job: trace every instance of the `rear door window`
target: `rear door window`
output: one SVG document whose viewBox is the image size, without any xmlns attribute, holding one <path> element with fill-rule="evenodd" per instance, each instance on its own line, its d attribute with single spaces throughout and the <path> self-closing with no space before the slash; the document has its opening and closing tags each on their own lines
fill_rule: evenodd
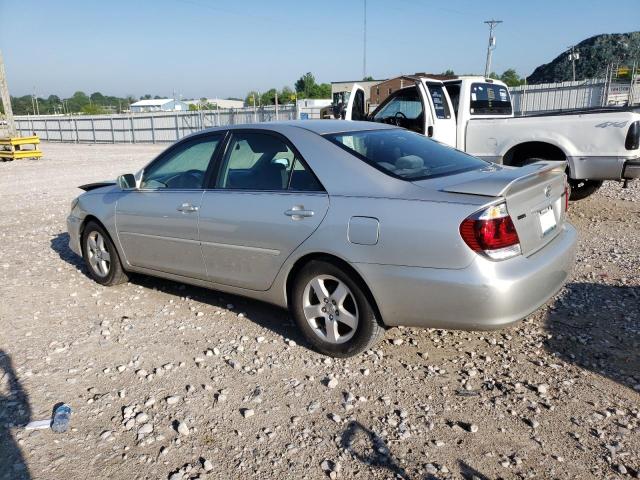
<svg viewBox="0 0 640 480">
<path fill-rule="evenodd" d="M 510 115 L 512 112 L 512 108 L 509 94 L 507 88 L 501 85 L 485 83 L 472 83 L 470 91 L 470 115 Z"/>
</svg>

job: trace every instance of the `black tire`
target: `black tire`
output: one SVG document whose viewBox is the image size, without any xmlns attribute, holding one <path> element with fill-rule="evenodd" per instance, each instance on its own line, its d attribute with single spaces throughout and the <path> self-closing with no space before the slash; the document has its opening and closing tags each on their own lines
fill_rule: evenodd
<svg viewBox="0 0 640 480">
<path fill-rule="evenodd" d="M 319 352 L 328 356 L 345 358 L 356 355 L 370 348 L 384 336 L 385 329 L 378 319 L 367 290 L 360 281 L 355 279 L 348 273 L 336 265 L 327 261 L 313 260 L 306 264 L 296 275 L 291 291 L 290 312 L 308 342 Z M 333 343 L 323 340 L 314 330 L 305 316 L 304 309 L 304 302 L 305 290 L 312 280 L 320 276 L 333 277 L 346 285 L 352 296 L 352 308 L 356 307 L 357 326 L 351 337 L 343 343 Z"/>
<path fill-rule="evenodd" d="M 569 178 L 569 184 L 571 188 L 571 191 L 569 199 L 572 201 L 577 201 L 586 198 L 594 193 L 603 185 L 603 181 L 601 180 L 573 179 Z"/>
<path fill-rule="evenodd" d="M 122 266 L 118 253 L 109 235 L 101 225 L 93 221 L 89 221 L 85 227 L 82 234 L 81 242 L 83 256 L 88 273 L 91 278 L 98 283 L 105 286 L 111 286 L 123 283 L 128 281 L 128 277 Z M 101 244 L 108 253 L 109 261 L 105 260 L 99 259 L 101 266 L 97 266 L 98 261 L 95 261 L 95 250 L 89 242 L 97 238 L 102 238 Z M 100 255 L 104 255 L 101 251 Z"/>
</svg>

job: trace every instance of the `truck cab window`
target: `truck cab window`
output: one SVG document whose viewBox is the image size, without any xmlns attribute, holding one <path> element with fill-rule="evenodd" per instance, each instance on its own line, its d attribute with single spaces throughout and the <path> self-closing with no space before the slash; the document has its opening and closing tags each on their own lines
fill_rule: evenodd
<svg viewBox="0 0 640 480">
<path fill-rule="evenodd" d="M 470 115 L 512 115 L 512 108 L 510 98 L 507 88 L 501 85 L 486 83 L 472 83 L 470 91 L 471 98 L 470 101 Z"/>
<path fill-rule="evenodd" d="M 374 111 L 372 121 L 395 125 L 412 130 L 418 133 L 424 133 L 424 107 L 418 91 L 417 87 L 409 87 L 397 91 L 394 95 L 390 97 Z"/>
</svg>

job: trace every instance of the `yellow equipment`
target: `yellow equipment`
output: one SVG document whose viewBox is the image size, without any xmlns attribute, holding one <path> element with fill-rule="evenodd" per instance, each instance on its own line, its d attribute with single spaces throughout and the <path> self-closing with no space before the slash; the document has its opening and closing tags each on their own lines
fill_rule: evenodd
<svg viewBox="0 0 640 480">
<path fill-rule="evenodd" d="M 42 157 L 42 152 L 36 147 L 40 142 L 39 136 L 30 136 L 27 137 L 0 138 L 0 159 L 3 161 L 7 160 L 11 161 L 16 159 L 31 158 L 37 159 Z M 24 150 L 21 148 L 26 145 L 33 145 L 33 148 Z"/>
</svg>

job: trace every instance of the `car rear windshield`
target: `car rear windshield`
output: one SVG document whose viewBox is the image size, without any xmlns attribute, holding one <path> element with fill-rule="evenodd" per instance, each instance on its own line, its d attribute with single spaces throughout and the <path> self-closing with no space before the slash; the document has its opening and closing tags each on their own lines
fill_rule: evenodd
<svg viewBox="0 0 640 480">
<path fill-rule="evenodd" d="M 336 133 L 324 136 L 329 140 L 358 158 L 378 169 L 392 176 L 409 180 L 415 180 L 454 174 L 482 168 L 487 166 L 487 162 L 471 156 L 452 148 L 439 143 L 417 133 L 402 129 L 385 129 Z"/>
<path fill-rule="evenodd" d="M 507 88 L 501 85 L 485 83 L 472 83 L 471 88 L 470 115 L 509 115 L 513 112 Z"/>
</svg>

